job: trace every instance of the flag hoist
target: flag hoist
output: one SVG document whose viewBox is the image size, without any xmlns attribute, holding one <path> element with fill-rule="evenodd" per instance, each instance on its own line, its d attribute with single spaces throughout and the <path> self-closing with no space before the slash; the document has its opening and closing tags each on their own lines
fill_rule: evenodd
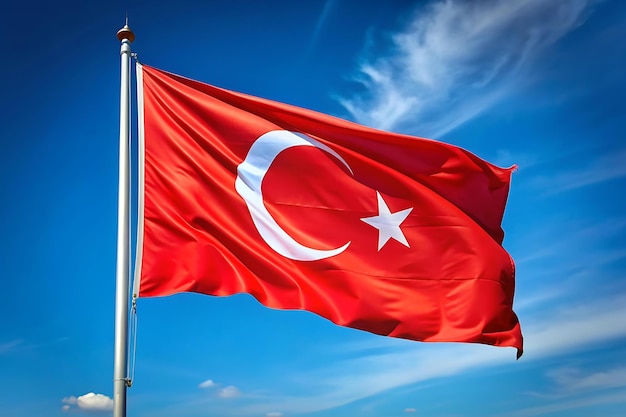
<svg viewBox="0 0 626 417">
<path fill-rule="evenodd" d="M 130 381 L 127 377 L 127 356 L 130 258 L 129 207 L 130 201 L 130 161 L 129 157 L 130 149 L 130 69 L 131 49 L 130 45 L 134 39 L 134 33 L 130 30 L 127 19 L 125 26 L 116 33 L 121 45 L 120 51 L 121 59 L 120 118 L 119 155 L 118 216 L 117 243 L 116 276 L 114 361 L 114 374 L 113 417 L 126 417 L 126 391 Z"/>
</svg>

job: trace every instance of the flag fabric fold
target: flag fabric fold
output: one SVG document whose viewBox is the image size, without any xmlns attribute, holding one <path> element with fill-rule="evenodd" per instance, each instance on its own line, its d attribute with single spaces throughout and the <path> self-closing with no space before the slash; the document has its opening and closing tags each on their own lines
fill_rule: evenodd
<svg viewBox="0 0 626 417">
<path fill-rule="evenodd" d="M 135 296 L 149 297 L 191 292 L 220 296 L 246 292 L 270 308 L 308 310 L 339 324 L 383 335 L 423 341 L 457 341 L 516 347 L 522 353 L 522 334 L 513 308 L 515 264 L 502 245 L 504 234 L 501 227 L 512 170 L 493 166 L 463 149 L 437 141 L 376 130 L 312 111 L 223 89 L 138 64 L 139 118 L 142 157 L 140 219 Z"/>
</svg>

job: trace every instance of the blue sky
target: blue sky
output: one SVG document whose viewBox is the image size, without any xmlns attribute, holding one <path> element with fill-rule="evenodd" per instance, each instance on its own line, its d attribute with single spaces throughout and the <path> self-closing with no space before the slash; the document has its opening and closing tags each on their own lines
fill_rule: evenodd
<svg viewBox="0 0 626 417">
<path fill-rule="evenodd" d="M 516 362 L 514 349 L 462 344 L 428 344 L 386 338 L 334 325 L 310 313 L 267 310 L 247 295 L 220 298 L 189 294 L 140 301 L 137 362 L 134 386 L 129 391 L 129 415 L 136 416 L 382 417 L 419 416 L 590 416 L 617 417 L 626 408 L 626 194 L 626 109 L 623 98 L 626 91 L 626 3 L 615 0 L 348 1 L 136 1 L 63 1 L 2 4 L 0 42 L 5 57 L 0 68 L 1 101 L 0 149 L 2 184 L 0 272 L 0 415 L 10 417 L 108 414 L 112 392 L 119 93 L 119 44 L 115 36 L 127 11 L 137 38 L 132 48 L 144 63 L 219 86 L 324 112 L 379 128 L 433 138 L 456 144 L 500 165 L 518 164 L 504 221 L 505 245 L 518 264 L 516 306 L 525 336 L 525 355 Z"/>
</svg>

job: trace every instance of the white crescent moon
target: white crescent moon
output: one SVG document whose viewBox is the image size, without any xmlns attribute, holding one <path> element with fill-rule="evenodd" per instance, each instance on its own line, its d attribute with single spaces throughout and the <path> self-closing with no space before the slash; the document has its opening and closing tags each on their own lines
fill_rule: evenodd
<svg viewBox="0 0 626 417">
<path fill-rule="evenodd" d="M 280 227 L 264 205 L 261 187 L 265 175 L 276 157 L 284 150 L 298 146 L 312 146 L 327 152 L 335 157 L 345 165 L 352 174 L 352 171 L 344 159 L 327 146 L 304 134 L 282 130 L 275 130 L 262 135 L 252 145 L 245 159 L 238 167 L 235 188 L 239 195 L 244 199 L 255 226 L 261 236 L 270 247 L 279 254 L 290 259 L 300 261 L 314 261 L 338 255 L 348 248 L 351 242 L 346 243 L 341 247 L 329 250 L 321 250 L 308 247 L 301 244 L 296 241 Z"/>
</svg>

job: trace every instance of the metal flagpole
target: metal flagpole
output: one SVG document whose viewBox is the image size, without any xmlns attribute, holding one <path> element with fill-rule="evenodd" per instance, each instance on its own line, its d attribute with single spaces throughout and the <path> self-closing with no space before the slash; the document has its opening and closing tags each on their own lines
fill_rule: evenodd
<svg viewBox="0 0 626 417">
<path fill-rule="evenodd" d="M 128 26 L 127 18 L 125 26 L 117 32 L 117 36 L 121 43 L 120 53 L 121 57 L 120 121 L 119 154 L 118 217 L 116 276 L 115 323 L 114 358 L 114 400 L 113 417 L 126 417 L 126 392 L 128 384 L 127 371 L 128 317 L 129 291 L 129 252 L 130 244 L 129 221 L 129 212 L 130 198 L 129 194 L 130 180 L 129 165 L 130 143 L 130 69 L 131 49 L 130 44 L 134 39 L 134 35 Z"/>
</svg>

